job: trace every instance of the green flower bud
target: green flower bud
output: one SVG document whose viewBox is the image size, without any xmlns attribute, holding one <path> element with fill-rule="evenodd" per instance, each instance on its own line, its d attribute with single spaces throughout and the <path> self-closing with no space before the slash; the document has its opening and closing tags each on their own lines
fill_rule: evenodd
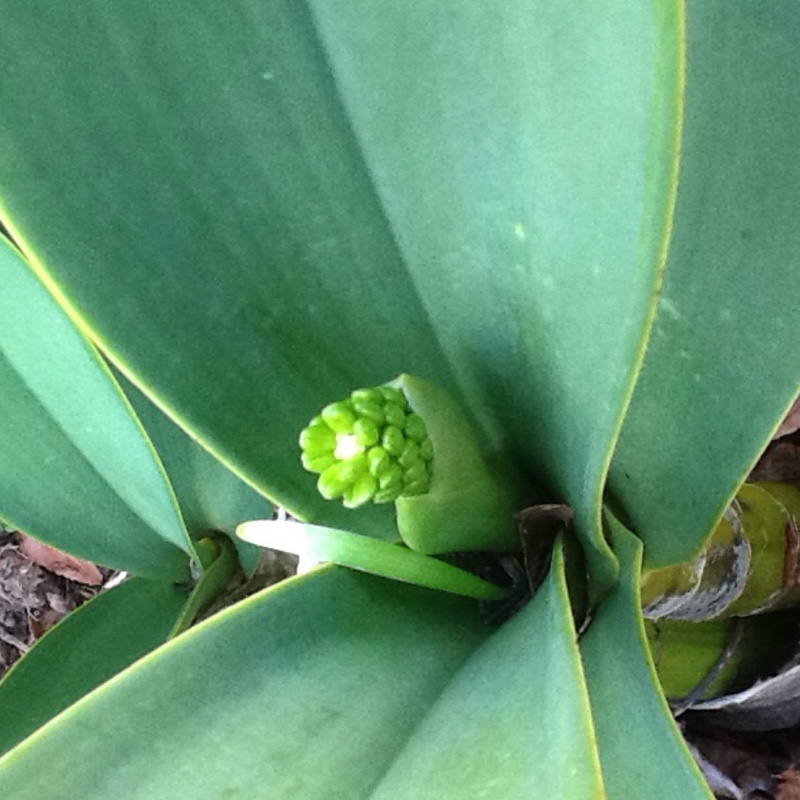
<svg viewBox="0 0 800 800">
<path fill-rule="evenodd" d="M 378 504 L 382 504 L 396 501 L 403 490 L 402 484 L 390 489 L 378 489 L 372 501 Z"/>
<path fill-rule="evenodd" d="M 336 444 L 336 435 L 325 423 L 318 425 L 312 425 L 306 428 L 301 432 L 300 439 L 300 446 L 304 453 L 308 455 L 322 455 L 329 452 L 335 448 Z"/>
<path fill-rule="evenodd" d="M 433 445 L 431 439 L 426 437 L 420 444 L 420 454 L 422 458 L 426 461 L 430 461 L 433 457 Z"/>
<path fill-rule="evenodd" d="M 405 443 L 405 440 L 401 430 L 397 427 L 389 425 L 384 430 L 382 438 L 382 446 L 390 456 L 397 458 L 402 454 Z"/>
<path fill-rule="evenodd" d="M 378 426 L 383 425 L 385 421 L 385 413 L 382 405 L 369 401 L 357 401 L 353 400 L 353 407 L 357 414 L 362 418 L 370 420 Z"/>
<path fill-rule="evenodd" d="M 405 470 L 415 464 L 420 463 L 426 472 L 424 463 L 420 455 L 417 443 L 412 440 L 407 439 L 404 443 L 403 449 L 398 458 L 398 462 Z"/>
<path fill-rule="evenodd" d="M 397 463 L 393 463 L 378 477 L 380 489 L 385 490 L 397 487 L 402 488 L 403 482 L 403 470 Z"/>
<path fill-rule="evenodd" d="M 375 422 L 368 418 L 358 418 L 353 427 L 353 433 L 358 444 L 366 448 L 377 445 L 381 437 L 379 429 Z"/>
<path fill-rule="evenodd" d="M 300 435 L 303 467 L 319 474 L 318 489 L 328 499 L 340 498 L 345 506 L 354 509 L 368 502 L 396 504 L 398 530 L 406 544 L 413 549 L 428 554 L 465 550 L 508 550 L 518 548 L 511 492 L 487 461 L 463 411 L 452 397 L 434 385 L 410 375 L 402 375 L 389 385 L 355 391 L 345 400 L 328 405 Z"/>
<path fill-rule="evenodd" d="M 404 410 L 408 407 L 408 402 L 406 397 L 402 390 L 386 385 L 379 388 L 379 391 L 386 402 L 395 404 Z"/>
<path fill-rule="evenodd" d="M 375 477 L 366 473 L 344 492 L 343 499 L 343 504 L 348 508 L 354 509 L 359 507 L 370 501 L 374 496 L 378 488 L 378 483 Z"/>
<path fill-rule="evenodd" d="M 304 468 L 309 471 L 321 473 L 338 461 L 333 454 L 327 453 L 320 455 L 311 455 L 306 453 L 302 453 L 301 460 Z"/>
<path fill-rule="evenodd" d="M 408 484 L 409 485 L 403 487 L 403 495 L 407 497 L 412 497 L 425 494 L 430 490 L 430 481 L 427 477 L 423 480 Z"/>
<path fill-rule="evenodd" d="M 397 428 L 402 432 L 405 426 L 406 421 L 406 417 L 405 413 L 401 407 L 393 403 L 387 403 L 384 409 L 386 423 Z"/>
<path fill-rule="evenodd" d="M 366 457 L 362 454 L 346 461 L 338 461 L 326 469 L 321 474 L 317 485 L 321 495 L 327 499 L 335 499 L 342 496 L 364 473 L 368 474 Z"/>
<path fill-rule="evenodd" d="M 407 438 L 420 443 L 424 441 L 427 437 L 427 432 L 425 424 L 421 417 L 416 414 L 411 413 L 406 418 L 404 432 Z"/>
<path fill-rule="evenodd" d="M 317 487 L 325 499 L 339 499 L 347 508 L 357 508 L 371 500 L 377 503 L 393 502 L 411 487 L 414 495 L 429 488 L 433 462 L 433 446 L 427 438 L 426 427 L 420 416 L 411 412 L 405 396 L 401 390 L 387 386 L 353 391 L 348 399 L 327 405 L 299 435 L 303 468 L 320 474 Z M 426 459 L 420 452 L 426 440 Z"/>
<path fill-rule="evenodd" d="M 351 433 L 356 420 L 355 412 L 347 402 L 342 401 L 340 402 L 332 403 L 322 410 L 321 415 L 323 420 L 334 433 Z"/>
<path fill-rule="evenodd" d="M 372 475 L 376 477 L 385 472 L 392 463 L 391 457 L 383 448 L 378 446 L 370 449 L 367 454 L 369 465 L 369 470 Z"/>
<path fill-rule="evenodd" d="M 428 478 L 428 471 L 424 462 L 417 462 L 403 473 L 402 481 L 404 486 L 407 486 L 418 483 Z"/>
<path fill-rule="evenodd" d="M 369 403 L 374 404 L 379 407 L 382 407 L 385 401 L 380 388 L 370 388 L 366 389 L 359 389 L 352 392 L 350 398 L 354 405 L 360 403 Z"/>
</svg>

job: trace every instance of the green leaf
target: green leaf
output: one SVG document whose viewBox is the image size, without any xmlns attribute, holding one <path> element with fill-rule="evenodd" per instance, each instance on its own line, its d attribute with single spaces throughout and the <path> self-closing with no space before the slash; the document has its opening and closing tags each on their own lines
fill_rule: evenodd
<svg viewBox="0 0 800 800">
<path fill-rule="evenodd" d="M 0 42 L 17 78 L 0 86 L 0 102 L 14 104 L 0 123 L 0 175 L 3 215 L 38 269 L 45 272 L 113 360 L 174 419 L 194 433 L 233 470 L 295 513 L 362 530 L 391 532 L 395 524 L 391 508 L 347 512 L 316 497 L 313 478 L 301 469 L 296 435 L 321 405 L 357 386 L 382 383 L 416 360 L 443 377 L 449 372 L 409 276 L 404 271 L 304 5 L 186 2 L 169 8 L 151 0 L 133 7 L 87 1 L 71 9 L 52 5 L 40 15 L 8 5 Z"/>
<path fill-rule="evenodd" d="M 261 551 L 235 536 L 236 525 L 247 520 L 272 517 L 273 509 L 269 502 L 245 484 L 219 461 L 184 432 L 128 381 L 122 378 L 121 385 L 145 428 L 164 465 L 177 498 L 185 524 L 191 536 L 196 540 L 212 532 L 222 532 L 232 538 L 246 573 L 253 574 Z"/>
<path fill-rule="evenodd" d="M 452 680 L 370 797 L 376 800 L 430 800 L 493 797 L 513 800 L 540 797 L 574 800 L 605 797 L 587 696 L 566 587 L 561 543 L 556 546 L 551 573 L 530 604 L 499 629 L 472 657 Z"/>
<path fill-rule="evenodd" d="M 168 639 L 188 598 L 186 593 L 169 584 L 133 577 L 116 588 L 102 593 L 66 617 L 33 646 L 13 667 L 0 683 L 0 753 L 4 753 L 72 703 Z"/>
<path fill-rule="evenodd" d="M 465 400 L 490 447 L 512 451 L 526 473 L 542 471 L 571 504 L 600 578 L 609 581 L 616 567 L 598 524 L 605 469 L 641 357 L 670 223 L 682 73 L 682 3 L 512 1 L 489 8 L 484 2 L 307 4 L 190 2 L 121 4 L 93 1 L 36 7 L 3 0 L 0 41 L 9 69 L 0 89 L 0 181 L 3 218 L 39 270 L 127 375 L 246 481 L 306 519 L 392 536 L 390 509 L 348 512 L 317 498 L 298 461 L 295 436 L 327 400 L 406 371 L 436 380 Z"/>
<path fill-rule="evenodd" d="M 0 760 L 0 786 L 14 800 L 54 800 L 65 797 L 106 798 L 112 787 L 124 786 L 126 800 L 209 800 L 224 797 L 294 798 L 330 800 L 365 798 L 451 679 L 488 634 L 472 601 L 330 566 L 286 582 L 222 612 L 164 646 L 73 707 Z"/>
<path fill-rule="evenodd" d="M 597 579 L 608 583 L 615 569 L 600 528 L 600 502 L 605 470 L 644 346 L 669 228 L 679 132 L 679 102 L 682 85 L 682 3 L 634 4 L 612 0 L 591 3 L 514 1 L 499 5 L 453 0 L 439 3 L 312 3 L 318 30 L 359 145 L 408 271 L 432 320 L 461 389 L 494 444 L 514 451 L 529 468 L 539 468 L 575 509 L 576 524 L 588 548 Z"/>
<path fill-rule="evenodd" d="M 109 785 L 125 785 L 126 798 L 216 798 L 223 796 L 349 800 L 358 798 L 431 797 L 454 800 L 489 791 L 509 800 L 529 797 L 532 787 L 545 787 L 552 797 L 602 798 L 602 786 L 563 573 L 563 559 L 557 547 L 552 572 L 531 605 L 490 637 L 471 601 L 329 566 L 285 583 L 221 613 L 151 655 L 72 708 L 0 760 L 0 782 L 14 800 L 49 800 L 79 792 L 87 799 L 106 797 Z"/>
<path fill-rule="evenodd" d="M 224 537 L 215 538 L 207 537 L 197 542 L 197 550 L 203 562 L 202 571 L 191 591 L 182 613 L 175 625 L 173 636 L 181 633 L 190 627 L 196 616 L 204 610 L 223 593 L 237 566 L 236 548 L 232 540 Z"/>
<path fill-rule="evenodd" d="M 614 544 L 621 563 L 620 583 L 602 604 L 580 643 L 606 790 L 609 800 L 627 800 L 638 797 L 654 800 L 712 800 L 712 795 L 684 743 L 661 691 L 648 648 L 639 602 L 642 544 L 609 515 Z"/>
<path fill-rule="evenodd" d="M 723 0 L 689 3 L 687 85 L 680 179 L 668 266 L 647 358 L 614 459 L 609 485 L 624 505 L 636 533 L 644 539 L 647 566 L 657 567 L 685 561 L 697 553 L 796 394 L 800 370 L 795 299 L 800 268 L 800 226 L 796 223 L 800 195 L 800 161 L 797 157 L 797 132 L 800 127 L 800 98 L 794 77 L 800 69 L 800 6 L 793 3 L 730 3 Z"/>
<path fill-rule="evenodd" d="M 6 522 L 53 546 L 104 565 L 116 567 L 143 576 L 177 580 L 186 580 L 191 546 L 161 466 L 132 411 L 104 364 L 10 245 L 0 239 L 0 319 L 0 405 L 0 515 Z"/>
<path fill-rule="evenodd" d="M 336 529 L 287 521 L 272 521 L 262 520 L 243 523 L 237 530 L 238 536 L 251 543 L 295 554 L 312 562 L 329 562 L 424 587 L 431 588 L 473 598 L 495 601 L 505 598 L 509 592 L 466 571 L 444 562 L 408 549 L 403 545 L 390 543 Z"/>
</svg>

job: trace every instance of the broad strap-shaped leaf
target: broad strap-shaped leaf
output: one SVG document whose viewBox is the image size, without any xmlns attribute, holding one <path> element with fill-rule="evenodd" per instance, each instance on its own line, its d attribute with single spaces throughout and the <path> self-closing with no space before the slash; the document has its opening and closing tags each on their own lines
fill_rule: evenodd
<svg viewBox="0 0 800 800">
<path fill-rule="evenodd" d="M 682 81 L 682 4 L 673 2 L 653 6 L 608 0 L 588 3 L 515 0 L 498 5 L 452 0 L 435 4 L 358 2 L 335 7 L 325 2 L 312 2 L 321 38 L 344 103 L 408 271 L 418 289 L 461 388 L 492 440 L 514 451 L 527 467 L 541 469 L 572 506 L 597 578 L 605 583 L 614 571 L 600 528 L 600 501 L 605 471 L 644 345 L 670 224 Z"/>
<path fill-rule="evenodd" d="M 487 639 L 490 630 L 480 622 L 474 602 L 330 566 L 281 585 L 219 614 L 148 657 L 63 714 L 0 761 L 0 783 L 17 800 L 47 800 L 79 791 L 88 799 L 104 797 L 111 785 L 125 785 L 126 798 L 215 798 L 225 793 L 247 796 L 335 800 L 423 796 L 460 800 L 476 789 L 498 791 L 510 800 L 529 797 L 532 789 L 543 785 L 563 798 L 602 798 L 601 784 L 559 552 L 554 569 L 539 595 L 520 615 Z"/>
<path fill-rule="evenodd" d="M 628 800 L 633 797 L 651 800 L 711 800 L 712 796 L 684 743 L 660 689 L 647 644 L 639 599 L 642 544 L 614 519 L 609 517 L 615 548 L 620 560 L 621 570 L 619 585 L 603 602 L 580 643 L 608 800 Z"/>
<path fill-rule="evenodd" d="M 296 433 L 325 401 L 407 371 L 436 380 L 466 401 L 490 448 L 510 449 L 525 473 L 542 472 L 572 504 L 599 578 L 611 579 L 615 562 L 600 533 L 599 508 L 605 470 L 643 349 L 671 216 L 682 72 L 682 4 L 517 0 L 490 7 L 480 0 L 438 2 L 263 3 L 141 2 L 134 6 L 90 0 L 36 7 L 3 0 L 0 45 L 9 68 L 0 90 L 0 204 L 9 229 L 110 356 L 175 419 L 250 483 L 308 520 L 392 536 L 390 510 L 348 512 L 318 499 L 297 460 Z"/>
<path fill-rule="evenodd" d="M 8 523 L 53 546 L 98 563 L 154 578 L 184 580 L 188 577 L 188 554 L 192 549 L 164 472 L 145 434 L 102 360 L 9 244 L 0 239 L 0 319 L 0 516 Z"/>
<path fill-rule="evenodd" d="M 6 795 L 17 800 L 53 800 L 64 797 L 105 798 L 113 786 L 124 786 L 126 800 L 209 800 L 229 796 L 314 800 L 365 800 L 443 689 L 490 632 L 479 619 L 475 602 L 334 567 L 326 567 L 279 585 L 222 612 L 164 646 L 74 706 L 0 760 L 0 782 Z"/>
<path fill-rule="evenodd" d="M 585 683 L 577 648 L 564 572 L 563 553 L 560 541 L 556 546 L 550 574 L 531 602 L 486 641 L 451 681 L 371 796 L 372 800 L 461 800 L 484 797 L 523 800 L 533 797 L 585 800 L 605 798 Z"/>
<path fill-rule="evenodd" d="M 235 471 L 295 513 L 366 531 L 393 529 L 391 508 L 348 512 L 320 499 L 313 490 L 315 480 L 300 467 L 297 433 L 328 398 L 343 396 L 356 386 L 378 384 L 411 366 L 447 382 L 448 368 L 411 279 L 405 271 L 336 90 L 307 7 L 301 3 L 181 2 L 169 8 L 150 0 L 136 6 L 83 0 L 73 7 L 54 5 L 35 14 L 12 4 L 0 6 L 4 22 L 0 38 L 5 60 L 16 65 L 0 88 L 0 180 L 3 217 L 38 269 L 48 273 L 107 353 L 175 419 L 198 436 Z"/>
<path fill-rule="evenodd" d="M 647 357 L 615 455 L 609 482 L 645 543 L 646 565 L 656 567 L 679 563 L 695 556 L 797 393 L 800 376 L 800 350 L 797 346 L 798 278 L 800 271 L 800 226 L 796 223 L 800 197 L 800 160 L 797 156 L 800 104 L 796 79 L 800 66 L 800 5 L 793 3 L 731 3 L 724 0 L 692 0 L 688 5 L 687 84 L 679 188 L 667 270 Z"/>
<path fill-rule="evenodd" d="M 6 675 L 0 684 L 0 754 L 5 752 L 31 734 L 62 710 L 169 638 L 189 597 L 187 593 L 167 583 L 133 577 L 121 585 L 102 593 L 70 614 L 38 641 Z"/>
<path fill-rule="evenodd" d="M 260 551 L 234 535 L 237 524 L 254 519 L 271 518 L 273 509 L 270 503 L 246 484 L 199 444 L 192 439 L 128 381 L 122 378 L 121 386 L 134 407 L 164 465 L 177 498 L 184 521 L 191 536 L 196 539 L 213 532 L 221 532 L 230 536 L 235 545 L 245 571 L 251 575 L 257 563 Z"/>
</svg>

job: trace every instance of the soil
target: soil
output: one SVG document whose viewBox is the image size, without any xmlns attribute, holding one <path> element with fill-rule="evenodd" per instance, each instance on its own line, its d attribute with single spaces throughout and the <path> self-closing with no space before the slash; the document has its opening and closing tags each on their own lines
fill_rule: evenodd
<svg viewBox="0 0 800 800">
<path fill-rule="evenodd" d="M 89 586 L 58 575 L 36 564 L 23 554 L 20 545 L 20 538 L 15 532 L 0 529 L 0 677 L 29 649 L 31 645 L 64 616 L 95 595 L 102 586 Z M 104 582 L 114 576 L 112 571 L 104 570 Z"/>
</svg>

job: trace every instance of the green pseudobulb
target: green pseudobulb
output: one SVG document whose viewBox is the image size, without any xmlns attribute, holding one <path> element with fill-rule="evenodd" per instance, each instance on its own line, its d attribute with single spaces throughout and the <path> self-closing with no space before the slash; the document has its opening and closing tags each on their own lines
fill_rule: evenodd
<svg viewBox="0 0 800 800">
<path fill-rule="evenodd" d="M 386 385 L 353 391 L 348 398 L 328 405 L 300 434 L 303 467 L 319 475 L 317 488 L 325 499 L 340 499 L 348 508 L 357 508 L 370 501 L 380 503 L 395 502 L 399 531 L 408 547 L 427 554 L 465 550 L 505 550 L 517 548 L 511 492 L 486 464 L 464 413 L 453 398 L 437 386 L 417 377 L 405 374 Z"/>
</svg>

